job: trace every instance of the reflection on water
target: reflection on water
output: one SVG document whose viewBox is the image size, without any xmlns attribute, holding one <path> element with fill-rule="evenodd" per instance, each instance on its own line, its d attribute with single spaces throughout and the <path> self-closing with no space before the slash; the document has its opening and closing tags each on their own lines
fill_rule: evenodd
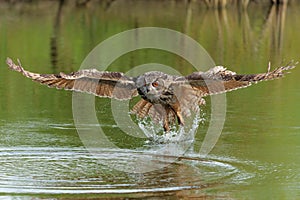
<svg viewBox="0 0 300 200">
<path fill-rule="evenodd" d="M 223 64 L 233 71 L 244 73 L 266 72 L 268 60 L 277 65 L 284 60 L 299 59 L 300 44 L 299 3 L 294 1 L 289 5 L 271 6 L 267 3 L 256 3 L 251 1 L 246 9 L 207 9 L 198 1 L 119 1 L 91 1 L 85 6 L 77 6 L 71 1 L 37 1 L 33 4 L 23 3 L 10 4 L 0 0 L 0 59 L 1 63 L 0 71 L 0 193 L 8 196 L 21 195 L 48 197 L 89 197 L 143 197 L 188 198 L 203 199 L 207 198 L 226 199 L 296 199 L 300 196 L 299 129 L 300 113 L 298 104 L 300 96 L 298 79 L 299 69 L 295 69 L 285 79 L 269 82 L 227 94 L 227 111 L 226 122 L 221 136 L 212 152 L 206 158 L 198 154 L 208 126 L 210 111 L 210 98 L 203 111 L 208 118 L 195 129 L 195 135 L 182 150 L 168 140 L 167 146 L 174 153 L 174 149 L 185 152 L 178 157 L 171 154 L 162 154 L 155 150 L 165 146 L 156 140 L 135 138 L 122 132 L 114 122 L 108 99 L 96 99 L 96 107 L 99 123 L 89 126 L 100 126 L 108 133 L 107 138 L 120 148 L 97 148 L 92 153 L 85 148 L 77 133 L 73 122 L 71 93 L 50 89 L 34 83 L 17 74 L 7 70 L 3 63 L 6 57 L 20 58 L 31 71 L 43 73 L 68 72 L 77 70 L 85 57 L 98 43 L 119 32 L 138 27 L 151 26 L 165 27 L 183 32 L 202 44 L 218 64 Z M 171 67 L 186 75 L 194 70 L 190 63 L 170 53 L 148 49 L 125 54 L 110 65 L 109 70 L 127 72 L 135 66 L 147 63 L 160 63 Z M 117 169 L 133 166 L 140 171 L 139 159 L 145 164 L 147 159 L 163 168 L 143 173 L 128 173 Z M 157 136 L 159 141 L 173 136 Z M 156 137 L 150 130 L 148 136 Z"/>
<path fill-rule="evenodd" d="M 58 45 L 58 41 L 60 25 L 61 21 L 62 9 L 63 6 L 65 1 L 64 0 L 60 0 L 59 3 L 56 16 L 55 15 L 55 20 L 53 24 L 53 34 L 50 40 L 50 47 L 51 63 L 55 69 L 56 65 L 57 67 L 57 61 L 58 51 L 57 47 Z"/>
</svg>

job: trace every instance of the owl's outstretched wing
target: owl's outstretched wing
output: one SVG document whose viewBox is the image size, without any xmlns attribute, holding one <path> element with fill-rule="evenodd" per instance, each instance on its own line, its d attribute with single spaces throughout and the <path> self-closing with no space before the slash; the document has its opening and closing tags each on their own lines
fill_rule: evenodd
<svg viewBox="0 0 300 200">
<path fill-rule="evenodd" d="M 175 85 L 187 85 L 191 86 L 191 88 L 197 92 L 197 96 L 200 97 L 222 93 L 238 89 L 247 87 L 253 84 L 253 83 L 257 83 L 263 81 L 271 80 L 283 77 L 290 70 L 294 68 L 297 63 L 290 62 L 285 66 L 279 67 L 270 72 L 270 64 L 266 73 L 252 74 L 238 74 L 227 69 L 221 66 L 217 66 L 205 72 L 195 72 L 187 76 L 183 77 L 179 77 L 177 81 L 175 81 Z"/>
<path fill-rule="evenodd" d="M 195 72 L 187 76 L 176 77 L 171 85 L 171 87 L 175 94 L 177 98 L 181 108 L 181 114 L 184 116 L 189 116 L 192 110 L 198 110 L 200 105 L 206 103 L 202 97 L 226 92 L 238 89 L 247 87 L 257 82 L 270 80 L 282 77 L 290 70 L 294 68 L 297 63 L 292 63 L 292 62 L 287 65 L 282 67 L 277 68 L 271 71 L 269 66 L 267 73 L 251 74 L 238 74 L 234 72 L 230 71 L 225 68 L 221 66 L 217 66 L 205 72 Z"/>
<path fill-rule="evenodd" d="M 23 74 L 24 76 L 42 84 L 59 89 L 62 89 L 75 91 L 89 93 L 101 97 L 106 97 L 113 98 L 121 100 L 130 99 L 134 96 L 138 95 L 135 83 L 133 78 L 125 76 L 123 73 L 117 72 L 113 72 L 99 71 L 95 69 L 88 69 L 82 70 L 68 74 L 61 73 L 57 74 L 42 74 L 34 73 L 24 70 L 19 61 L 17 66 L 10 58 L 7 58 L 6 62 L 11 70 L 17 71 Z"/>
</svg>

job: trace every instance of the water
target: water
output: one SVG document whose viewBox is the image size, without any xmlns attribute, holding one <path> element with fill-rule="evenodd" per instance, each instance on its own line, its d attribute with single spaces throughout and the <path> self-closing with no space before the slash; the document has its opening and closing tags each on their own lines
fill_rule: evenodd
<svg viewBox="0 0 300 200">
<path fill-rule="evenodd" d="M 283 79 L 261 83 L 252 87 L 231 92 L 226 95 L 227 108 L 225 124 L 219 139 L 211 152 L 206 157 L 199 153 L 209 125 L 211 110 L 211 99 L 206 97 L 207 105 L 202 108 L 200 118 L 196 118 L 196 126 L 187 134 L 154 135 L 149 124 L 139 124 L 147 137 L 134 137 L 123 132 L 114 120 L 109 99 L 95 98 L 95 105 L 99 124 L 85 124 L 85 130 L 95 127 L 103 130 L 114 148 L 102 146 L 92 149 L 83 144 L 82 135 L 78 134 L 73 120 L 72 107 L 72 93 L 47 88 L 26 79 L 16 72 L 9 71 L 5 65 L 6 57 L 19 58 L 26 69 L 41 73 L 51 73 L 76 71 L 87 54 L 100 42 L 120 32 L 137 27 L 152 26 L 170 28 L 187 34 L 203 46 L 218 65 L 225 65 L 228 69 L 241 73 L 266 72 L 269 60 L 275 66 L 292 59 L 299 60 L 300 35 L 299 12 L 299 3 L 295 2 L 287 7 L 270 8 L 265 4 L 251 3 L 246 11 L 229 8 L 225 10 L 207 10 L 196 2 L 189 3 L 176 1 L 121 1 L 94 3 L 87 7 L 75 7 L 71 2 L 63 4 L 59 10 L 59 2 L 43 1 L 42 2 L 9 4 L 0 1 L 0 95 L 0 194 L 7 198 L 142 198 L 155 199 L 159 198 L 172 199 L 180 198 L 211 199 L 300 199 L 300 176 L 299 93 L 298 80 L 299 68 L 295 69 Z M 171 53 L 158 50 L 146 49 L 125 54 L 111 64 L 107 70 L 127 72 L 135 66 L 147 63 L 160 63 L 173 68 L 183 74 L 190 74 L 194 69 L 189 62 Z M 139 99 L 132 99 L 131 106 Z M 181 140 L 181 135 L 189 138 Z"/>
</svg>

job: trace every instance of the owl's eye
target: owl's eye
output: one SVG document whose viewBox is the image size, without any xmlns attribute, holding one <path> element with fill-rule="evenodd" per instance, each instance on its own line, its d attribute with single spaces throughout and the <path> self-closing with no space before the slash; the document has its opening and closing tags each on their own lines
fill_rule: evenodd
<svg viewBox="0 0 300 200">
<path fill-rule="evenodd" d="M 152 83 L 152 86 L 155 87 L 159 86 L 159 83 L 156 81 Z"/>
</svg>

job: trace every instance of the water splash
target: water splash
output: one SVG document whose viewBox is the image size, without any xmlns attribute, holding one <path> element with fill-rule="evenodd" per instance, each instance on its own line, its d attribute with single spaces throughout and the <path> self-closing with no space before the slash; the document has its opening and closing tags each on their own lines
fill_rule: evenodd
<svg viewBox="0 0 300 200">
<path fill-rule="evenodd" d="M 144 119 L 139 119 L 138 121 L 138 125 L 144 133 L 148 139 L 145 143 L 173 143 L 185 141 L 189 141 L 193 142 L 194 140 L 195 135 L 200 124 L 204 122 L 205 118 L 203 113 L 200 114 L 200 111 L 199 111 L 193 115 L 186 120 L 184 128 L 183 126 L 176 127 L 176 125 L 171 126 L 171 130 L 170 131 L 166 133 L 163 131 L 162 124 L 156 124 L 152 121 L 146 118 Z"/>
</svg>

